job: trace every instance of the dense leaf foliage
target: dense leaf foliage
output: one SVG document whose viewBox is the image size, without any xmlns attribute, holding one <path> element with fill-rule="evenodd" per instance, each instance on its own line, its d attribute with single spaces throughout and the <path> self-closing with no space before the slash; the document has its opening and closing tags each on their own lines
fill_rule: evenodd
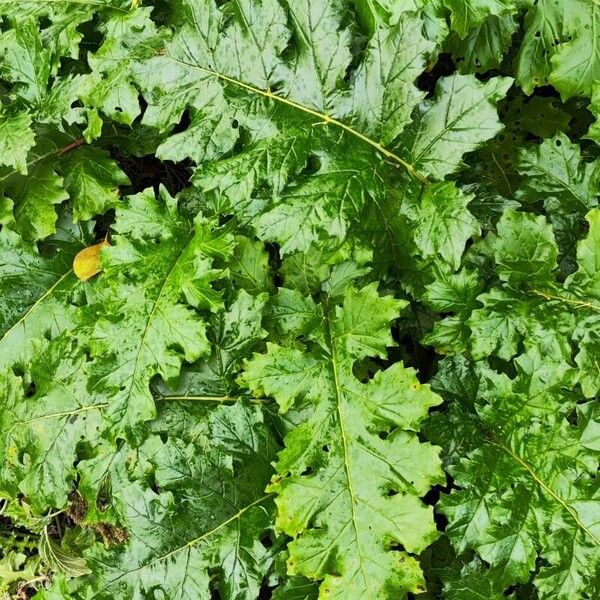
<svg viewBox="0 0 600 600">
<path fill-rule="evenodd" d="M 0 0 L 0 596 L 38 599 L 363 600 L 434 599 L 592 600 L 600 596 L 600 207 L 600 64 L 599 5 L 589 0 L 324 0 Z"/>
</svg>

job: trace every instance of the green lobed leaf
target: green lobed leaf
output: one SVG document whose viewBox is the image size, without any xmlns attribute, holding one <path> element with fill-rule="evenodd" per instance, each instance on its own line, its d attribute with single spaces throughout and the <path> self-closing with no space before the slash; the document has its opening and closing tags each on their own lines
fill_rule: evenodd
<svg viewBox="0 0 600 600">
<path fill-rule="evenodd" d="M 44 255 L 34 244 L 24 241 L 15 233 L 7 229 L 0 231 L 0 285 L 3 301 L 0 307 L 0 365 L 2 369 L 16 363 L 25 365 L 33 355 L 35 341 L 43 337 L 53 338 L 61 332 L 72 328 L 75 324 L 76 298 L 80 283 L 74 275 L 72 269 L 73 256 L 88 244 L 91 238 L 88 226 L 76 227 L 70 223 L 71 216 L 67 213 L 60 219 L 58 233 L 47 241 Z"/>
<path fill-rule="evenodd" d="M 371 38 L 363 61 L 355 74 L 353 85 L 351 91 L 351 104 L 347 109 L 349 120 L 357 129 L 377 141 L 385 145 L 392 143 L 410 122 L 412 109 L 425 95 L 414 86 L 414 81 L 424 69 L 427 57 L 433 50 L 434 44 L 423 36 L 421 20 L 406 15 L 400 18 L 397 26 L 391 28 L 379 27 Z M 342 118 L 347 115 L 342 112 Z"/>
<path fill-rule="evenodd" d="M 50 598 L 284 598 L 400 598 L 423 592 L 423 597 L 591 600 L 599 595 L 597 453 L 600 332 L 597 185 L 596 5 L 588 0 L 466 0 L 199 0 L 48 2 L 0 2 L 0 226 L 0 435 L 4 593 Z M 98 275 L 82 283 L 70 271 L 74 254 L 104 238 L 111 246 L 102 251 Z M 445 514 L 435 527 L 431 512 L 444 479 L 435 445 L 440 444 L 450 484 L 437 507 Z M 121 187 L 137 191 L 163 182 L 177 197 L 148 190 L 121 201 Z M 428 416 L 428 408 L 442 401 L 425 385 L 437 369 L 432 386 L 447 402 Z M 401 306 L 411 300 L 411 315 L 396 321 Z"/>
<path fill-rule="evenodd" d="M 57 206 L 70 198 L 72 204 L 72 212 L 77 220 L 87 220 L 114 207 L 119 197 L 119 186 L 129 185 L 129 179 L 106 150 L 83 146 L 84 138 L 74 138 L 74 130 L 67 134 L 48 128 L 40 128 L 37 133 L 36 146 L 29 152 L 25 175 L 9 168 L 0 170 L 0 189 L 4 197 L 0 199 L 0 221 L 30 241 L 42 240 L 56 232 Z M 2 212 L 7 213 L 3 219 Z"/>
<path fill-rule="evenodd" d="M 443 500 L 443 511 L 450 518 L 449 535 L 457 549 L 474 548 L 488 562 L 498 568 L 495 576 L 501 586 L 526 581 L 536 566 L 536 557 L 542 557 L 546 563 L 536 576 L 535 582 L 541 598 L 584 598 L 587 591 L 596 587 L 597 562 L 600 557 L 596 527 L 597 485 L 591 477 L 596 470 L 597 458 L 587 440 L 591 433 L 597 429 L 593 408 L 589 403 L 578 407 L 578 426 L 572 426 L 555 414 L 560 401 L 558 389 L 548 389 L 540 371 L 534 371 L 532 385 L 538 380 L 548 391 L 529 402 L 517 414 L 514 403 L 524 401 L 528 394 L 516 381 L 499 388 L 495 382 L 483 390 L 486 403 L 482 424 L 487 430 L 487 441 L 481 447 L 473 449 L 451 471 L 460 489 Z M 569 552 L 559 552 L 560 539 L 569 544 Z M 527 416 L 536 414 L 537 419 L 531 422 Z"/>
<path fill-rule="evenodd" d="M 536 148 L 521 151 L 518 156 L 517 169 L 523 177 L 523 184 L 518 194 L 527 201 L 532 202 L 543 199 L 544 206 L 552 221 L 557 239 L 564 253 L 571 253 L 576 242 L 581 223 L 586 213 L 598 203 L 597 164 L 583 161 L 579 147 L 571 142 L 566 135 L 559 133 L 553 138 L 546 140 Z"/>
<path fill-rule="evenodd" d="M 467 239 L 478 235 L 480 231 L 478 222 L 468 210 L 468 205 L 472 197 L 463 194 L 452 183 L 442 183 L 428 188 L 423 195 L 417 218 L 417 228 L 415 234 L 415 242 L 423 257 L 437 256 L 448 262 L 454 270 L 459 268 Z"/>
<path fill-rule="evenodd" d="M 526 15 L 524 37 L 517 60 L 517 81 L 529 95 L 537 87 L 551 83 L 559 92 L 564 100 L 574 96 L 591 97 L 593 82 L 597 78 L 600 64 L 596 47 L 598 42 L 594 32 L 600 13 L 596 4 L 580 0 L 575 0 L 568 5 L 550 0 L 541 0 L 532 4 Z"/>
<path fill-rule="evenodd" d="M 527 213 L 518 212 L 508 209 L 498 224 L 498 235 L 494 245 L 497 271 L 501 279 L 511 283 L 520 283 L 528 281 L 534 284 L 543 284 L 551 278 L 551 273 L 556 267 L 557 249 L 551 227 L 547 223 L 544 217 L 537 217 Z"/>
<path fill-rule="evenodd" d="M 119 187 L 129 185 L 130 180 L 105 151 L 95 148 L 84 147 L 77 151 L 70 153 L 60 162 L 59 171 L 64 174 L 64 185 L 74 209 L 74 220 L 87 220 L 116 206 L 119 198 Z"/>
<path fill-rule="evenodd" d="M 10 371 L 3 374 L 1 382 L 3 403 L 0 410 L 4 437 L 2 445 L 2 492 L 14 497 L 19 491 L 25 494 L 38 514 L 52 507 L 64 507 L 76 473 L 74 466 L 77 446 L 83 439 L 93 441 L 103 428 L 101 411 L 107 406 L 101 395 L 87 393 L 86 386 L 89 369 L 84 356 L 70 351 L 68 338 L 62 337 L 46 348 L 28 369 L 27 380 L 16 376 Z"/>
<path fill-rule="evenodd" d="M 215 259 L 229 257 L 233 248 L 233 237 L 199 216 L 192 222 L 178 213 L 176 201 L 162 188 L 157 199 L 151 189 L 128 198 L 125 204 L 117 209 L 112 246 L 102 252 L 103 273 L 95 287 L 100 300 L 89 308 L 90 325 L 84 342 L 96 361 L 91 383 L 92 388 L 110 394 L 111 402 L 106 414 L 115 425 L 114 435 L 121 431 L 131 435 L 139 423 L 154 417 L 155 411 L 149 387 L 150 379 L 157 374 L 172 384 L 178 376 L 183 361 L 191 362 L 210 353 L 210 346 L 206 336 L 207 320 L 199 311 L 216 311 L 221 305 L 220 293 L 211 286 L 213 281 L 223 276 L 225 272 L 213 266 Z"/>
<path fill-rule="evenodd" d="M 362 382 L 353 373 L 353 362 L 367 356 L 382 356 L 391 341 L 388 331 L 389 323 L 404 304 L 389 297 L 379 297 L 373 284 L 359 291 L 348 290 L 342 307 L 325 307 L 321 322 L 311 333 L 315 341 L 303 352 L 294 348 L 268 344 L 266 354 L 256 355 L 248 364 L 241 380 L 257 395 L 273 396 L 284 412 L 294 404 L 310 409 L 305 420 L 285 437 L 285 446 L 276 465 L 277 475 L 269 489 L 277 493 L 278 527 L 294 539 L 289 545 L 288 572 L 321 581 L 320 594 L 333 598 L 346 598 L 350 592 L 364 598 L 405 597 L 407 593 L 423 590 L 424 582 L 418 563 L 407 553 L 418 553 L 437 537 L 430 512 L 419 499 L 431 486 L 444 480 L 437 462 L 437 449 L 419 442 L 415 434 L 429 407 L 439 404 L 439 398 L 417 382 L 413 372 L 398 364 L 376 374 L 372 381 Z"/>
<path fill-rule="evenodd" d="M 470 30 L 481 25 L 488 15 L 501 16 L 515 12 L 516 4 L 515 0 L 443 0 L 444 5 L 451 11 L 452 27 L 464 40 Z"/>
<path fill-rule="evenodd" d="M 85 102 L 115 121 L 130 125 L 141 112 L 137 90 L 131 81 L 135 68 L 139 61 L 152 55 L 160 48 L 161 39 L 157 34 L 156 27 L 150 16 L 152 8 L 147 7 L 138 7 L 134 10 L 114 12 L 108 20 L 100 26 L 105 39 L 95 53 L 90 53 L 87 58 L 91 71 L 80 88 L 79 94 Z"/>
<path fill-rule="evenodd" d="M 269 531 L 272 500 L 263 490 L 272 470 L 269 460 L 277 446 L 263 421 L 259 409 L 238 404 L 232 407 L 220 407 L 207 420 L 209 448 L 175 438 L 162 442 L 158 436 L 146 439 L 151 471 L 161 491 L 155 492 L 135 481 L 114 492 L 120 513 L 129 525 L 128 540 L 120 547 L 109 548 L 98 544 L 84 555 L 94 577 L 82 581 L 82 589 L 77 598 L 88 597 L 126 599 L 149 593 L 161 593 L 172 599 L 187 598 L 211 599 L 211 588 L 216 587 L 224 599 L 257 598 L 262 579 L 272 560 L 271 553 L 259 540 Z"/>
<path fill-rule="evenodd" d="M 27 174 L 27 156 L 29 151 L 33 146 L 35 141 L 35 137 L 31 127 L 32 120 L 30 115 L 25 113 L 14 115 L 7 115 L 4 113 L 0 113 L 0 160 L 2 165 L 15 168 L 23 174 Z"/>
<path fill-rule="evenodd" d="M 183 371 L 176 390 L 167 390 L 160 388 L 159 394 L 164 397 L 202 397 L 209 401 L 214 397 L 215 401 L 230 401 L 240 396 L 235 381 L 241 368 L 241 363 L 268 333 L 260 326 L 267 299 L 264 294 L 253 297 L 241 290 L 227 309 L 215 316 L 207 333 L 207 338 L 211 344 L 211 352 L 209 357 L 203 357 L 193 365 Z"/>
<path fill-rule="evenodd" d="M 473 77 L 456 74 L 440 80 L 437 86 L 435 100 L 424 103 L 411 136 L 414 141 L 410 147 L 410 154 L 416 167 L 436 178 L 442 179 L 462 166 L 462 155 L 477 148 L 481 143 L 491 138 L 501 130 L 501 126 L 498 122 L 495 104 L 505 94 L 512 84 L 512 80 L 508 78 L 493 78 L 483 85 Z"/>
<path fill-rule="evenodd" d="M 320 2 L 279 4 L 273 0 L 265 1 L 261 21 L 256 20 L 254 4 L 247 0 L 221 10 L 210 0 L 188 6 L 190 18 L 165 45 L 164 51 L 139 65 L 135 75 L 149 104 L 142 121 L 162 131 L 170 130 L 188 110 L 191 122 L 161 145 L 157 153 L 163 159 L 182 160 L 189 157 L 199 164 L 193 178 L 194 184 L 217 201 L 221 209 L 233 212 L 245 223 L 251 222 L 261 240 L 278 242 L 283 252 L 306 251 L 313 245 L 343 241 L 365 205 L 384 196 L 383 186 L 409 177 L 424 180 L 422 170 L 440 178 L 460 167 L 462 154 L 475 148 L 499 130 L 494 105 L 510 86 L 509 79 L 494 79 L 484 84 L 465 76 L 442 81 L 435 101 L 424 104 L 419 127 L 410 126 L 413 110 L 423 96 L 414 83 L 434 45 L 423 35 L 423 23 L 418 15 L 403 11 L 394 23 L 381 23 L 349 76 L 343 77 L 350 66 L 350 30 L 345 27 L 341 5 Z M 433 165 L 444 144 L 444 154 L 456 159 L 445 165 Z M 449 103 L 459 107 L 459 114 L 442 119 Z M 472 117 L 478 120 L 468 132 L 465 123 Z M 389 143 L 408 152 L 383 147 Z M 401 168 L 392 170 L 381 158 Z M 200 19 L 200 11 L 209 18 Z"/>
<path fill-rule="evenodd" d="M 482 24 L 470 30 L 466 38 L 462 39 L 457 33 L 453 35 L 446 41 L 446 47 L 454 55 L 461 73 L 485 72 L 500 66 L 504 56 L 510 47 L 512 37 L 517 30 L 517 24 L 513 15 L 502 16 L 490 15 L 484 20 Z"/>
</svg>

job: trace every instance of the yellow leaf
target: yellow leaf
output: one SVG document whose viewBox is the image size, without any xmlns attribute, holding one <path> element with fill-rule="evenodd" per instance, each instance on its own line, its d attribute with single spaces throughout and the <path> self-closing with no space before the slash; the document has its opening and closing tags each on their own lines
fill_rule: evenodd
<svg viewBox="0 0 600 600">
<path fill-rule="evenodd" d="M 73 268 L 76 275 L 81 281 L 86 281 L 101 271 L 100 262 L 100 254 L 102 247 L 109 246 L 108 242 L 105 240 L 100 243 L 90 246 L 80 251 L 75 257 L 73 263 Z"/>
</svg>

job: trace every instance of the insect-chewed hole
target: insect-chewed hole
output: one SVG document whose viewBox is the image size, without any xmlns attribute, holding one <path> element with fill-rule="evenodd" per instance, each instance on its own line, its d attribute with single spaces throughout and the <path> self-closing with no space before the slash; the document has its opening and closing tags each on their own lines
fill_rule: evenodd
<svg viewBox="0 0 600 600">
<path fill-rule="evenodd" d="M 406 552 L 405 548 L 401 543 L 397 541 L 393 541 L 390 545 L 390 550 L 400 552 Z"/>
</svg>

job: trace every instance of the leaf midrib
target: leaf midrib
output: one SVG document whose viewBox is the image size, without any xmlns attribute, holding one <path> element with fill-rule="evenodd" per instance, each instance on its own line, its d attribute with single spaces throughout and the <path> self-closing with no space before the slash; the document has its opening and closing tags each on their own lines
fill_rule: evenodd
<svg viewBox="0 0 600 600">
<path fill-rule="evenodd" d="M 549 169 L 538 163 L 536 164 L 531 164 L 531 168 L 538 168 L 541 173 L 556 183 L 557 187 L 561 188 L 573 197 L 584 209 L 589 210 L 590 206 L 587 204 L 585 196 L 578 194 L 573 186 L 569 182 L 562 179 Z M 594 195 L 590 194 L 593 199 Z M 536 190 L 537 193 L 540 193 Z"/>
<path fill-rule="evenodd" d="M 580 519 L 576 511 L 569 505 L 567 501 L 554 492 L 550 486 L 544 481 L 541 478 L 527 462 L 511 450 L 510 448 L 499 442 L 494 440 L 489 440 L 490 444 L 497 447 L 506 453 L 526 471 L 527 471 L 536 484 L 566 511 L 567 511 L 581 530 L 588 535 L 591 540 L 598 546 L 600 546 L 600 541 Z"/>
<path fill-rule="evenodd" d="M 586 308 L 600 313 L 600 306 L 591 301 L 587 301 L 569 298 L 561 295 L 548 292 L 538 289 L 533 289 L 532 292 L 538 296 L 550 301 L 556 301 L 571 305 L 577 308 Z"/>
<path fill-rule="evenodd" d="M 156 296 L 151 310 L 148 316 L 141 338 L 139 347 L 134 360 L 134 367 L 131 379 L 131 383 L 128 390 L 128 396 L 131 396 L 133 388 L 138 378 L 138 369 L 141 355 L 144 347 L 151 322 L 158 309 L 159 303 L 165 290 L 166 286 L 179 262 L 194 238 L 195 233 L 193 229 L 189 234 L 189 238 L 182 246 L 180 252 L 176 255 L 175 259 L 169 269 Z"/>
<path fill-rule="evenodd" d="M 64 147 L 57 147 L 45 153 L 40 155 L 29 161 L 26 164 L 27 169 L 52 156 L 57 155 L 65 154 L 83 144 L 84 142 L 83 137 L 78 139 L 74 139 L 71 143 Z M 0 184 L 15 175 L 22 175 L 18 169 L 11 169 L 10 171 L 0 177 Z M 0 0 L 0 6 L 4 3 Z"/>
<path fill-rule="evenodd" d="M 123 9 L 98 0 L 21 0 L 27 4 L 71 4 L 102 7 L 112 10 L 125 13 L 129 12 Z M 0 0 L 0 5 L 13 4 L 15 0 Z"/>
<path fill-rule="evenodd" d="M 0 338 L 0 344 L 2 344 L 6 338 L 36 310 L 43 301 L 53 294 L 56 289 L 62 283 L 73 273 L 72 268 L 59 278 L 46 290 L 44 294 L 39 297 L 25 312 Z"/>
<path fill-rule="evenodd" d="M 215 70 L 205 67 L 196 63 L 190 63 L 168 55 L 169 59 L 185 66 L 198 69 L 209 75 L 250 92 L 281 103 L 315 117 L 325 124 L 336 126 L 374 148 L 390 160 L 401 166 L 411 175 L 425 185 L 429 184 L 427 177 L 412 165 L 388 149 L 378 142 L 339 120 L 288 98 L 276 94 L 269 90 L 264 90 Z"/>
<path fill-rule="evenodd" d="M 430 151 L 433 146 L 435 146 L 446 133 L 453 130 L 455 126 L 460 120 L 464 119 L 465 115 L 469 114 L 476 110 L 483 103 L 487 101 L 487 97 L 481 99 L 475 104 L 470 106 L 463 112 L 459 112 L 454 119 L 448 121 L 449 114 L 452 102 L 452 98 L 451 96 L 446 107 L 446 112 L 443 129 L 437 133 L 421 151 L 416 158 L 417 164 Z M 452 83 L 452 93 L 455 94 L 455 82 Z"/>
<path fill-rule="evenodd" d="M 163 561 L 185 549 L 195 546 L 216 533 L 228 525 L 242 517 L 242 515 L 254 507 L 259 505 L 275 495 L 273 493 L 268 493 L 243 507 L 236 513 L 220 523 L 210 530 L 178 547 L 156 558 L 149 562 L 129 571 L 122 573 L 117 577 L 107 582 L 97 593 L 103 592 L 110 586 L 121 579 L 132 574 L 151 567 L 158 562 Z"/>
<path fill-rule="evenodd" d="M 332 328 L 332 316 L 328 312 L 327 319 L 327 325 L 330 348 L 331 348 L 331 368 L 334 380 L 334 385 L 336 393 L 335 408 L 340 429 L 343 450 L 344 468 L 346 475 L 350 497 L 352 520 L 360 563 L 360 568 L 365 585 L 365 590 L 370 590 L 368 579 L 363 569 L 365 562 L 359 537 L 359 528 L 357 522 L 355 507 L 357 503 L 356 495 L 353 488 L 348 451 L 348 443 L 341 406 L 342 402 L 342 387 L 339 380 L 338 372 L 339 370 L 336 346 Z"/>
</svg>

